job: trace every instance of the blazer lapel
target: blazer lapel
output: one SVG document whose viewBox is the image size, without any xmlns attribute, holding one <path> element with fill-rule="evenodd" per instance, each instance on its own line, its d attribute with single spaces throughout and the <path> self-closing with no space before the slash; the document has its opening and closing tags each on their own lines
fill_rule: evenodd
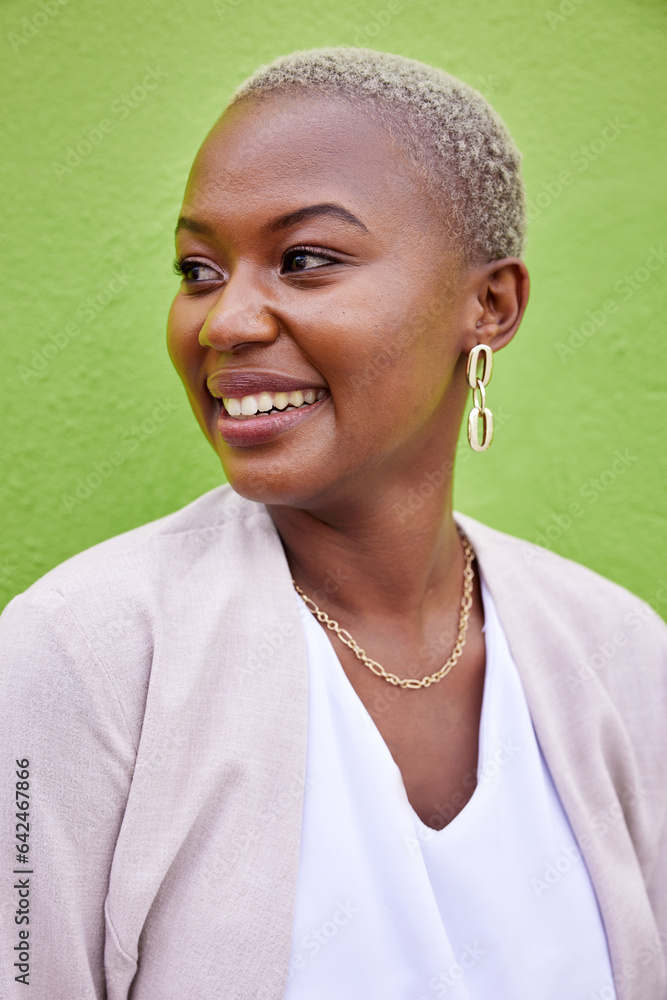
<svg viewBox="0 0 667 1000">
<path fill-rule="evenodd" d="M 477 553 L 479 566 L 493 598 L 523 684 L 537 738 L 588 869 L 596 893 L 609 946 L 618 1000 L 644 1000 L 662 995 L 664 974 L 661 961 L 641 962 L 644 967 L 638 977 L 640 958 L 658 933 L 637 855 L 625 820 L 642 788 L 632 743 L 616 707 L 597 677 L 573 691 L 572 678 L 581 660 L 590 656 L 597 640 L 594 611 L 588 636 L 572 626 L 573 621 L 581 623 L 581 590 L 572 587 L 572 564 L 521 540 L 499 533 L 457 512 L 456 518 L 468 535 Z"/>
</svg>

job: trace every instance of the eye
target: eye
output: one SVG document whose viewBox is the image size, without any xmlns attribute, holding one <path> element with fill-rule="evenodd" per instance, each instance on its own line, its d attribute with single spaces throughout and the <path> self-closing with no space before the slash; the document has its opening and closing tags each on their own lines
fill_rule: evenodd
<svg viewBox="0 0 667 1000">
<path fill-rule="evenodd" d="M 192 284 L 221 280 L 220 272 L 211 266 L 200 261 L 194 260 L 182 260 L 176 259 L 173 266 L 176 273 L 182 277 L 184 281 Z"/>
<path fill-rule="evenodd" d="M 295 273 L 314 270 L 326 265 L 339 262 L 336 259 L 323 253 L 318 252 L 305 248 L 293 248 L 285 253 L 282 264 L 281 273 Z"/>
</svg>

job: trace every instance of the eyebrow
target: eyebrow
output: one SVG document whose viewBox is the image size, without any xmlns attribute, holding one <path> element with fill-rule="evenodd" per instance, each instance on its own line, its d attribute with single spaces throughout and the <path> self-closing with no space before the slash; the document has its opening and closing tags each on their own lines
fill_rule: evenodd
<svg viewBox="0 0 667 1000">
<path fill-rule="evenodd" d="M 208 225 L 186 216 L 180 216 L 175 229 L 176 235 L 181 229 L 185 229 L 195 234 L 212 235 L 213 229 Z"/>
<path fill-rule="evenodd" d="M 277 231 L 290 228 L 308 220 L 324 216 L 331 216 L 339 218 L 346 222 L 361 228 L 366 233 L 370 232 L 362 221 L 342 206 L 335 203 L 321 203 L 304 207 L 282 216 L 272 221 L 266 228 L 271 231 Z"/>
<path fill-rule="evenodd" d="M 290 228 L 310 219 L 326 216 L 331 216 L 339 218 L 348 223 L 361 228 L 364 232 L 369 233 L 369 231 L 362 221 L 342 206 L 335 203 L 321 203 L 301 208 L 272 220 L 265 228 L 269 231 L 279 231 Z M 175 231 L 177 234 L 182 228 L 198 235 L 213 235 L 214 231 L 212 227 L 205 223 L 183 215 L 178 220 Z"/>
</svg>

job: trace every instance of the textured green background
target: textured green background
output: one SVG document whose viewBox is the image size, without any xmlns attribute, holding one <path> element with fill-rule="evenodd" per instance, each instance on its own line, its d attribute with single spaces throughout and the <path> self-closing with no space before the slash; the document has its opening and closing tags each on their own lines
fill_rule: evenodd
<svg viewBox="0 0 667 1000">
<path fill-rule="evenodd" d="M 0 233 L 2 296 L 0 451 L 0 605 L 52 566 L 86 546 L 179 508 L 223 479 L 217 460 L 196 425 L 163 344 L 166 314 L 177 280 L 171 273 L 173 227 L 191 158 L 233 87 L 260 63 L 297 48 L 331 44 L 364 45 L 408 55 L 441 66 L 481 90 L 503 115 L 523 152 L 532 216 L 527 260 L 534 280 L 531 303 L 518 339 L 498 356 L 488 396 L 497 417 L 497 438 L 486 456 L 462 449 L 456 496 L 458 508 L 511 533 L 542 542 L 625 585 L 667 612 L 664 482 L 665 460 L 664 328 L 665 168 L 664 90 L 667 8 L 662 0 L 392 0 L 289 3 L 284 0 L 189 0 L 84 0 L 1 2 L 3 133 Z M 109 474 L 71 511 L 63 500 L 98 464 Z M 105 118 L 114 123 L 77 162 L 66 154 Z M 150 69 L 155 89 L 136 92 Z"/>
</svg>

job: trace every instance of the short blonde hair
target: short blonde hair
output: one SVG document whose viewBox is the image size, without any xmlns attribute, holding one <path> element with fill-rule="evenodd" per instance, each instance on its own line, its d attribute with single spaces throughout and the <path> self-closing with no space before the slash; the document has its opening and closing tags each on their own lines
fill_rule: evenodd
<svg viewBox="0 0 667 1000">
<path fill-rule="evenodd" d="M 479 92 L 442 70 L 402 56 L 360 48 L 330 47 L 293 52 L 257 69 L 234 93 L 229 107 L 244 99 L 287 90 L 301 89 L 335 95 L 366 106 L 397 136 L 426 180 L 430 190 L 462 246 L 465 258 L 493 260 L 522 255 L 525 242 L 525 192 L 520 170 L 521 156 L 502 120 Z"/>
</svg>

